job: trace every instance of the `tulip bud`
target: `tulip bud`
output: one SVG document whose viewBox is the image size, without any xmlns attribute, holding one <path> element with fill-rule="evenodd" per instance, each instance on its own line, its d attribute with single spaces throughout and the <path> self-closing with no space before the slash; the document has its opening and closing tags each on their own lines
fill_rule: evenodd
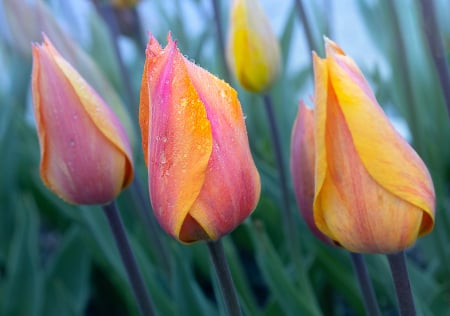
<svg viewBox="0 0 450 316">
<path fill-rule="evenodd" d="M 78 204 L 104 204 L 114 199 L 131 182 L 133 175 L 133 167 L 130 147 L 124 130 L 117 118 L 101 98 L 77 72 L 70 64 L 66 62 L 45 36 L 43 45 L 33 45 L 32 93 L 33 97 L 34 109 L 41 152 L 40 174 L 43 181 L 50 189 L 60 197 L 68 202 Z"/>
<path fill-rule="evenodd" d="M 149 189 L 151 202 L 157 219 L 165 231 L 181 242 L 188 243 L 200 240 L 215 240 L 228 233 L 249 216 L 256 206 L 260 192 L 260 180 L 250 152 L 245 124 L 237 93 L 226 83 L 184 58 L 169 35 L 168 44 L 163 50 L 153 36 L 149 41 L 146 52 L 146 61 L 142 80 L 139 118 L 142 134 L 143 149 L 149 175 Z"/>
<path fill-rule="evenodd" d="M 253 92 L 263 92 L 269 89 L 278 77 L 281 68 L 279 44 L 271 28 L 267 17 L 264 13 L 257 0 L 235 0 L 232 5 L 229 24 L 229 35 L 227 51 L 227 60 L 230 68 L 241 85 L 246 89 Z"/>
<path fill-rule="evenodd" d="M 316 225 L 324 234 L 350 251 L 365 253 L 391 253 L 400 251 L 412 245 L 418 237 L 430 232 L 434 224 L 435 195 L 431 178 L 425 165 L 418 155 L 394 128 L 377 102 L 368 84 L 356 64 L 332 41 L 326 39 L 326 58 L 322 59 L 314 54 L 315 92 L 315 142 L 316 146 L 314 216 Z"/>
<path fill-rule="evenodd" d="M 324 242 L 330 244 L 334 243 L 318 229 L 314 221 L 313 211 L 314 193 L 314 177 L 315 155 L 314 128 L 314 111 L 308 108 L 303 101 L 300 104 L 297 116 L 292 130 L 291 141 L 291 155 L 290 164 L 295 194 L 298 205 L 302 216 L 310 229 L 314 235 Z"/>
</svg>

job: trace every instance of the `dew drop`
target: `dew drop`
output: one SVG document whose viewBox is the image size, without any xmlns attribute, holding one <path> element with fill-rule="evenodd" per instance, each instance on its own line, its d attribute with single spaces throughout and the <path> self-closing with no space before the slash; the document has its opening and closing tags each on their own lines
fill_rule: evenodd
<svg viewBox="0 0 450 316">
<path fill-rule="evenodd" d="M 166 143 L 167 142 L 167 138 L 168 137 L 164 136 L 161 138 L 162 142 Z"/>
<path fill-rule="evenodd" d="M 73 117 L 74 120 L 78 120 L 78 115 L 76 114 L 74 114 Z"/>
<path fill-rule="evenodd" d="M 225 90 L 220 90 L 220 95 L 222 98 L 226 98 L 226 94 Z"/>
<path fill-rule="evenodd" d="M 167 162 L 166 156 L 164 152 L 162 152 L 160 156 L 160 163 L 162 164 L 166 164 Z"/>
<path fill-rule="evenodd" d="M 74 139 L 70 139 L 69 144 L 70 147 L 75 147 L 76 143 Z"/>
</svg>

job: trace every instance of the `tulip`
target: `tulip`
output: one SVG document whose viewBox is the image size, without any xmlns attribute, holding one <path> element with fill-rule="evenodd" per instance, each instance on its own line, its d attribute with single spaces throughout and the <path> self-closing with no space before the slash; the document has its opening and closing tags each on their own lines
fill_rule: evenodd
<svg viewBox="0 0 450 316">
<path fill-rule="evenodd" d="M 302 216 L 307 225 L 314 235 L 324 242 L 330 244 L 334 243 L 318 229 L 314 221 L 313 211 L 314 193 L 314 177 L 315 155 L 314 128 L 314 110 L 307 107 L 303 101 L 300 104 L 297 116 L 292 130 L 291 141 L 291 154 L 290 165 L 296 199 Z"/>
<path fill-rule="evenodd" d="M 260 180 L 250 152 L 244 119 L 237 94 L 228 84 L 184 58 L 169 35 L 167 46 L 163 49 L 155 39 L 151 36 L 146 51 L 146 61 L 142 80 L 139 118 L 142 135 L 143 150 L 149 174 L 149 191 L 152 205 L 157 219 L 165 231 L 183 243 L 188 243 L 201 240 L 216 240 L 233 229 L 251 214 L 257 203 L 260 192 Z"/>
<path fill-rule="evenodd" d="M 111 201 L 131 182 L 133 175 L 133 166 L 130 147 L 124 130 L 117 118 L 101 98 L 77 72 L 58 52 L 45 36 L 43 45 L 33 45 L 32 94 L 41 154 L 40 173 L 43 181 L 47 187 L 60 197 L 68 202 L 76 204 L 103 204 Z"/>
<path fill-rule="evenodd" d="M 391 253 L 400 251 L 412 245 L 418 237 L 430 232 L 434 224 L 435 195 L 431 177 L 424 163 L 413 149 L 396 131 L 377 102 L 367 82 L 354 61 L 345 54 L 340 47 L 326 38 L 326 58 L 322 59 L 314 54 L 315 92 L 315 179 L 314 220 L 320 231 L 334 241 L 350 251 L 364 253 Z"/>
<path fill-rule="evenodd" d="M 257 0 L 235 0 L 232 5 L 229 24 L 229 35 L 227 51 L 227 60 L 230 68 L 241 85 L 246 89 L 253 92 L 264 92 L 270 88 L 277 78 L 281 68 L 279 44 L 271 28 L 267 17 L 264 13 Z"/>
</svg>

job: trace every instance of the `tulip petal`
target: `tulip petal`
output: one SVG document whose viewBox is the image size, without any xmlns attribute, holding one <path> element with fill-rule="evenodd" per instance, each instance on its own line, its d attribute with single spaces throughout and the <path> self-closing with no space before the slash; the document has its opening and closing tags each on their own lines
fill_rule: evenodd
<svg viewBox="0 0 450 316">
<path fill-rule="evenodd" d="M 253 0 L 238 0 L 233 2 L 230 17 L 230 32 L 228 42 L 227 58 L 231 69 L 243 87 L 253 92 L 260 92 L 269 88 L 276 79 L 278 75 L 280 67 L 280 49 L 276 38 L 271 28 L 267 17 L 257 1 Z"/>
<path fill-rule="evenodd" d="M 149 172 L 149 183 L 150 195 L 155 214 L 164 229 L 178 239 L 184 222 L 188 217 L 188 213 L 198 196 L 204 183 L 205 175 L 212 149 L 212 135 L 211 126 L 205 109 L 194 87 L 189 79 L 183 57 L 177 48 L 175 43 L 169 37 L 169 42 L 165 49 L 161 49 L 154 39 L 150 40 L 146 53 L 147 55 L 142 84 L 141 95 L 140 123 L 144 140 L 143 145 Z"/>
<path fill-rule="evenodd" d="M 248 216 L 255 209 L 260 193 L 260 179 L 252 158 L 249 146 L 243 114 L 238 100 L 236 91 L 223 81 L 213 76 L 205 70 L 186 60 L 186 66 L 191 80 L 205 108 L 212 130 L 213 145 L 202 190 L 196 202 L 191 209 L 189 213 L 206 231 L 210 239 L 216 239 L 231 231 Z"/>
<path fill-rule="evenodd" d="M 41 146 L 41 163 L 40 168 L 41 176 L 45 184 L 60 197 L 69 202 L 79 204 L 101 204 L 111 201 L 131 180 L 133 173 L 131 158 L 122 149 L 128 145 L 127 140 L 119 147 L 102 133 L 81 102 L 87 101 L 85 97 L 79 95 L 77 90 L 71 85 L 74 81 L 86 88 L 84 93 L 93 93 L 89 87 L 81 78 L 60 56 L 47 39 L 43 46 L 33 46 L 33 70 L 32 79 L 34 107 L 39 139 Z M 106 106 L 100 98 L 93 94 L 90 101 L 96 103 L 99 112 L 105 112 Z M 70 71 L 65 72 L 61 69 L 61 64 Z M 117 138 L 118 125 L 113 136 Z"/>
<path fill-rule="evenodd" d="M 326 234 L 338 242 L 346 249 L 355 252 L 380 253 L 389 253 L 398 251 L 411 245 L 417 237 L 423 214 L 421 209 L 392 194 L 377 183 L 368 173 L 359 156 L 354 145 L 351 133 L 345 120 L 333 89 L 329 85 L 327 96 L 325 136 L 324 143 L 327 156 L 327 166 L 326 177 L 318 193 L 315 217 L 318 227 Z M 385 229 L 394 225 L 396 229 Z"/>
<path fill-rule="evenodd" d="M 291 143 L 291 156 L 290 165 L 296 198 L 303 218 L 314 235 L 324 242 L 329 244 L 333 244 L 332 240 L 321 232 L 317 227 L 314 221 L 313 211 L 314 191 L 315 148 L 314 133 L 314 111 L 308 108 L 303 101 L 301 101 L 296 119 L 292 130 Z"/>
<path fill-rule="evenodd" d="M 426 234 L 432 230 L 434 222 L 434 206 L 435 196 L 430 175 L 422 160 L 406 141 L 396 131 L 377 102 L 368 84 L 354 62 L 339 49 L 334 48 L 338 46 L 329 41 L 327 47 L 327 56 L 330 79 L 345 120 L 347 124 L 357 152 L 365 168 L 377 183 L 391 193 L 423 210 L 425 214 L 420 230 L 420 235 Z"/>
</svg>

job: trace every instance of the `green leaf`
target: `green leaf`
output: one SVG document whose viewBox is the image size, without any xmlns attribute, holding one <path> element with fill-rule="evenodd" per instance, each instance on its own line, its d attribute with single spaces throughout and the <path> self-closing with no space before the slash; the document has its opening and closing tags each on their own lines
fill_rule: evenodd
<svg viewBox="0 0 450 316">
<path fill-rule="evenodd" d="M 292 279 L 286 271 L 277 253 L 261 227 L 252 227 L 248 226 L 254 245 L 256 253 L 255 254 L 257 262 L 263 276 L 271 292 L 283 310 L 285 315 L 321 315 L 321 313 L 313 303 L 307 300 L 305 295 L 298 290 L 293 283 Z"/>
<path fill-rule="evenodd" d="M 7 257 L 5 277 L 2 286 L 0 301 L 0 310 L 2 315 L 29 316 L 36 316 L 40 314 L 44 292 L 42 275 L 39 266 L 39 238 L 38 234 L 39 226 L 37 214 L 37 210 L 32 200 L 26 196 L 16 197 L 18 202 L 15 206 L 15 229 L 9 253 Z"/>
</svg>

